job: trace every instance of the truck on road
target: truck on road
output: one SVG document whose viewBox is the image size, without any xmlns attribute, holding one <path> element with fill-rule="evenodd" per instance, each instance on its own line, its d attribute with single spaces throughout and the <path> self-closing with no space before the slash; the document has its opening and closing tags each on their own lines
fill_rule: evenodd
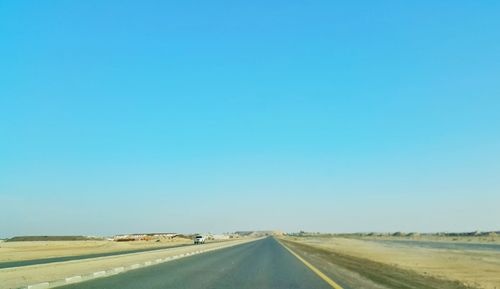
<svg viewBox="0 0 500 289">
<path fill-rule="evenodd" d="M 194 239 L 194 244 L 204 244 L 206 239 L 204 236 L 200 235 L 196 235 Z"/>
</svg>

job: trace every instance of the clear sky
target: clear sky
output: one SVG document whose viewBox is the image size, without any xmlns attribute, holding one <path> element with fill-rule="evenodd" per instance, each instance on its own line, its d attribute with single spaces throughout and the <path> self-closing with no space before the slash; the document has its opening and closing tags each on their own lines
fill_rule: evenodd
<svg viewBox="0 0 500 289">
<path fill-rule="evenodd" d="M 500 1 L 320 1 L 0 1 L 0 237 L 39 234 L 108 234 L 143 231 L 218 232 L 252 229 L 268 229 L 340 232 L 363 231 L 459 231 L 500 229 L 500 19 Z"/>
</svg>

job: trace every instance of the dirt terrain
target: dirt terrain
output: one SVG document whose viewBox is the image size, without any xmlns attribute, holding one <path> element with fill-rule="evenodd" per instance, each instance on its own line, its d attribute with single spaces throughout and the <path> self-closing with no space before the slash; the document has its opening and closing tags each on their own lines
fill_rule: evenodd
<svg viewBox="0 0 500 289">
<path fill-rule="evenodd" d="M 32 241 L 10 242 L 0 242 L 0 262 L 4 262 L 26 260 L 47 258 L 69 256 L 74 256 L 98 253 L 103 253 L 148 248 L 174 246 L 182 244 L 190 244 L 193 240 L 182 238 L 175 238 L 170 240 L 150 241 L 115 242 L 116 241 L 100 240 L 78 241 Z"/>
<path fill-rule="evenodd" d="M 357 283 L 355 288 L 475 288 L 496 289 L 500 287 L 500 251 L 494 250 L 463 250 L 409 246 L 397 244 L 348 238 L 324 237 L 285 237 L 284 241 L 310 258 L 319 263 L 323 262 L 323 268 L 338 274 L 343 270 L 353 272 L 372 282 L 372 285 L 361 286 Z"/>
<path fill-rule="evenodd" d="M 476 244 L 500 244 L 500 236 L 496 234 L 492 234 L 484 236 L 449 236 L 433 234 L 428 235 L 422 234 L 407 234 L 409 235 L 401 236 L 379 235 L 365 235 L 353 237 L 364 240 L 372 240 L 405 241 L 405 240 L 412 241 L 422 241 L 445 242 L 471 243 Z"/>
</svg>

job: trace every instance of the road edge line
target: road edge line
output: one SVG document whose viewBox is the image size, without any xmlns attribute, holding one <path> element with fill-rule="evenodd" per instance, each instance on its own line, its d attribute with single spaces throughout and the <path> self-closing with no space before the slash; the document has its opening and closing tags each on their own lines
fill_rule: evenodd
<svg viewBox="0 0 500 289">
<path fill-rule="evenodd" d="M 336 289 L 344 289 L 344 288 L 330 278 L 310 263 L 304 259 L 285 245 L 280 241 L 278 239 L 278 243 L 284 247 L 287 250 L 294 256 L 298 259 L 312 271 L 333 288 Z"/>
</svg>

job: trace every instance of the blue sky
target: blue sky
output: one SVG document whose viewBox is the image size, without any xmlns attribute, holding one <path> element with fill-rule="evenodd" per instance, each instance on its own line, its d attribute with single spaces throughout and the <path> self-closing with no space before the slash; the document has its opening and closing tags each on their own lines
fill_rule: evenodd
<svg viewBox="0 0 500 289">
<path fill-rule="evenodd" d="M 500 100 L 500 4 L 496 1 L 348 1 L 179 1 L 1 1 L 0 14 L 0 237 L 36 234 L 108 234 L 143 231 L 219 232 L 248 229 L 306 230 L 336 232 L 365 231 L 451 231 L 500 229 Z"/>
</svg>

